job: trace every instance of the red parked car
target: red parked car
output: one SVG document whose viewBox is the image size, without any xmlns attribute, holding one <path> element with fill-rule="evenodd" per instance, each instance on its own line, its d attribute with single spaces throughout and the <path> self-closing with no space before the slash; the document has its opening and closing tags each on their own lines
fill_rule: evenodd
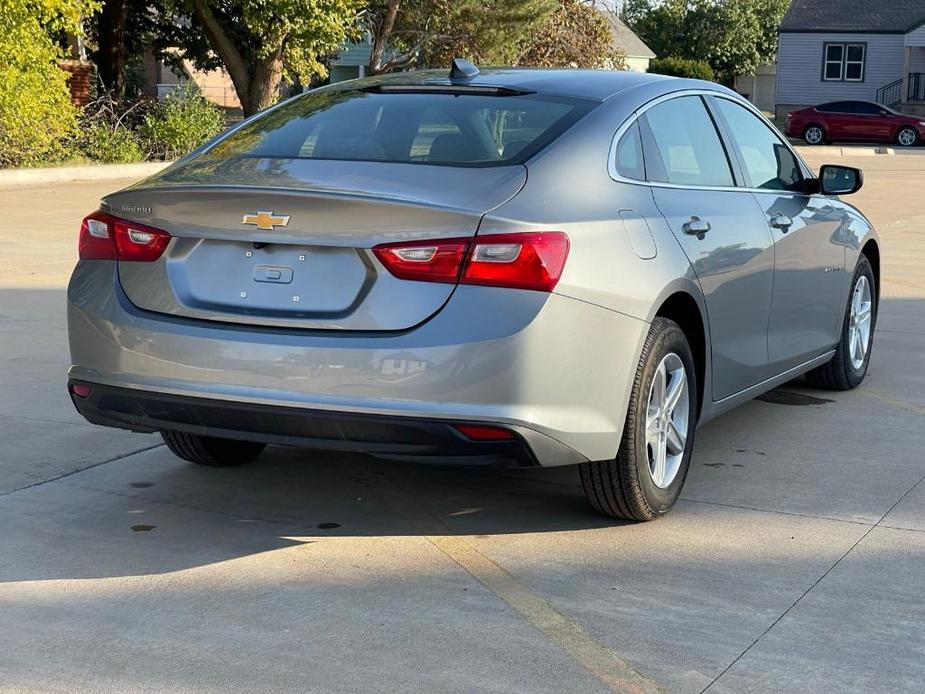
<svg viewBox="0 0 925 694">
<path fill-rule="evenodd" d="M 807 144 L 817 145 L 832 141 L 856 141 L 894 143 L 907 147 L 919 145 L 925 138 L 925 117 L 907 116 L 881 104 L 865 101 L 839 101 L 819 105 L 790 113 L 786 119 L 785 133 L 790 137 L 803 139 Z"/>
</svg>

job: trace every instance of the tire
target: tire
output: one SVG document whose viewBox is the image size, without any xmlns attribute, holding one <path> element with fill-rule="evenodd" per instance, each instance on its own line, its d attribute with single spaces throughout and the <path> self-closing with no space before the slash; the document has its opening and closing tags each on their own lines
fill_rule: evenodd
<svg viewBox="0 0 925 694">
<path fill-rule="evenodd" d="M 897 132 L 896 139 L 896 143 L 904 147 L 912 147 L 919 144 L 919 134 L 914 128 L 906 126 L 902 128 Z"/>
<path fill-rule="evenodd" d="M 803 140 L 809 145 L 821 145 L 825 143 L 825 130 L 820 124 L 810 124 L 803 130 Z"/>
<path fill-rule="evenodd" d="M 820 389 L 833 390 L 849 390 L 858 386 L 864 379 L 868 369 L 872 348 L 878 308 L 877 289 L 872 267 L 866 256 L 862 254 L 859 258 L 852 280 L 843 322 L 842 333 L 834 356 L 831 361 L 808 372 L 806 376 L 809 384 Z M 857 346 L 852 353 L 853 323 L 853 312 L 855 297 L 862 280 L 866 282 L 869 292 L 869 319 L 866 338 L 861 330 L 861 338 L 866 340 L 866 348 L 861 359 L 857 359 L 858 353 Z"/>
<path fill-rule="evenodd" d="M 249 462 L 256 458 L 265 448 L 267 444 L 254 442 L 208 437 L 173 431 L 161 431 L 161 435 L 166 445 L 177 457 L 196 464 L 213 467 L 229 467 Z"/>
<path fill-rule="evenodd" d="M 595 510 L 606 516 L 635 521 L 650 521 L 667 513 L 678 499 L 688 471 L 698 414 L 696 371 L 690 347 L 685 335 L 677 324 L 665 318 L 657 318 L 652 324 L 644 345 L 633 384 L 620 448 L 615 459 L 585 463 L 579 466 L 580 478 L 589 502 Z M 686 405 L 686 418 L 679 417 L 672 419 L 678 434 L 685 428 L 683 445 L 672 448 L 672 437 L 667 433 L 667 453 L 675 452 L 662 469 L 667 470 L 670 463 L 675 472 L 672 477 L 663 474 L 658 484 L 651 460 L 650 433 L 656 430 L 670 431 L 664 419 L 655 414 L 651 416 L 650 399 L 657 390 L 656 382 L 662 364 L 669 366 L 665 391 L 670 394 L 676 379 L 682 370 L 687 390 L 680 395 L 673 414 L 680 415 L 678 408 Z M 647 423 L 656 420 L 657 426 L 647 428 Z"/>
</svg>

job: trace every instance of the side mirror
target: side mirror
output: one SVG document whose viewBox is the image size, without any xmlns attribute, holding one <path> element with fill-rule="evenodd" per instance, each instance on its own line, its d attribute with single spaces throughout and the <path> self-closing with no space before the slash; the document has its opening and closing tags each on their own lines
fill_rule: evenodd
<svg viewBox="0 0 925 694">
<path fill-rule="evenodd" d="M 863 187 L 863 172 L 859 169 L 836 165 L 823 165 L 820 170 L 819 178 L 817 179 L 819 192 L 826 195 L 849 195 L 855 193 Z"/>
</svg>

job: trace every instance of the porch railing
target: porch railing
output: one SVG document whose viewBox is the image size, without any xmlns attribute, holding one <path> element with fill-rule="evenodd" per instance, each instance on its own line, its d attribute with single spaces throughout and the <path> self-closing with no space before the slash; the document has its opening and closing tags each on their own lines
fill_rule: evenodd
<svg viewBox="0 0 925 694">
<path fill-rule="evenodd" d="M 925 101 L 925 73 L 910 73 L 909 78 L 909 85 L 907 97 L 907 101 Z"/>
<path fill-rule="evenodd" d="M 876 95 L 876 102 L 892 108 L 902 103 L 902 79 L 899 79 L 878 89 Z"/>
<path fill-rule="evenodd" d="M 877 102 L 892 108 L 898 106 L 903 102 L 902 95 L 902 86 L 903 80 L 899 79 L 884 86 L 877 90 L 876 97 Z M 906 97 L 906 101 L 925 101 L 925 73 L 909 73 L 908 80 L 908 87 Z"/>
</svg>

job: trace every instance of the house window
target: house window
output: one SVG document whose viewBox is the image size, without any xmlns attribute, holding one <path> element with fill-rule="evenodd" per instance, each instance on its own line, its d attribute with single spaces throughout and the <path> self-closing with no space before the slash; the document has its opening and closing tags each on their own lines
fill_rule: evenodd
<svg viewBox="0 0 925 694">
<path fill-rule="evenodd" d="M 824 48 L 823 81 L 849 81 L 860 82 L 864 80 L 866 56 L 866 43 L 825 43 Z"/>
</svg>

